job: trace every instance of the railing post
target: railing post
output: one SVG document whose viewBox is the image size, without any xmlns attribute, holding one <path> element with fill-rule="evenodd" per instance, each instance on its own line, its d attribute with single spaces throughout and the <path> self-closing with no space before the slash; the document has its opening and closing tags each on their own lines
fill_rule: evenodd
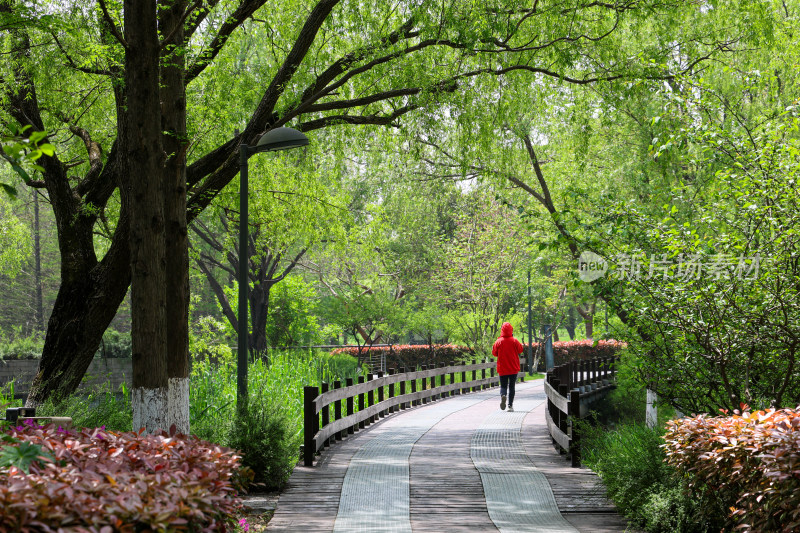
<svg viewBox="0 0 800 533">
<path fill-rule="evenodd" d="M 568 413 L 559 412 L 559 421 L 558 425 L 560 430 L 565 434 L 568 434 Z M 564 397 L 565 399 L 569 399 L 569 392 L 568 385 L 563 384 L 559 384 L 557 389 L 560 396 Z M 568 449 L 563 451 L 567 454 L 570 450 Z"/>
<path fill-rule="evenodd" d="M 406 382 L 404 374 L 405 374 L 405 368 L 401 366 L 398 370 L 399 374 L 403 375 L 403 379 L 399 383 L 399 394 L 401 397 L 406 395 Z M 403 402 L 397 407 L 401 410 L 407 409 L 407 402 Z"/>
<path fill-rule="evenodd" d="M 576 390 L 572 390 L 570 393 L 569 404 L 569 413 L 571 425 L 570 447 L 571 463 L 571 467 L 579 467 L 581 464 L 580 449 L 580 433 L 578 429 L 578 422 L 580 419 L 580 393 Z"/>
<path fill-rule="evenodd" d="M 446 383 L 447 379 L 447 374 L 444 372 L 442 372 L 439 377 L 439 387 L 443 387 Z M 439 399 L 448 397 L 448 394 L 445 392 L 440 392 L 437 396 Z M 439 368 L 444 369 L 448 365 L 444 362 L 439 364 Z"/>
<path fill-rule="evenodd" d="M 550 409 L 550 414 L 552 421 L 555 426 L 560 428 L 560 410 L 556 407 L 554 403 L 548 401 L 548 406 Z M 554 369 L 549 372 L 550 380 L 550 384 L 553 389 L 558 392 L 559 385 L 559 381 L 556 377 L 556 373 Z M 552 439 L 557 449 L 560 449 L 560 445 L 558 445 L 556 439 Z"/>
<path fill-rule="evenodd" d="M 467 382 L 466 375 L 466 370 L 464 370 L 465 366 L 466 365 L 462 365 L 461 380 L 462 386 L 460 389 L 460 394 L 465 394 L 469 392 L 468 389 L 464 388 L 463 384 Z"/>
<path fill-rule="evenodd" d="M 472 377 L 471 381 L 473 381 L 473 382 L 477 380 L 477 369 L 473 368 L 472 373 Z M 473 385 L 471 388 L 473 392 L 477 392 L 475 391 L 479 388 Z M 476 359 L 472 359 L 472 365 L 477 365 L 477 361 Z"/>
<path fill-rule="evenodd" d="M 481 370 L 481 379 L 484 380 L 486 379 L 486 370 L 487 369 L 483 368 Z M 485 384 L 481 384 L 480 389 L 483 390 L 489 387 Z M 487 362 L 485 359 L 483 361 L 484 363 Z"/>
<path fill-rule="evenodd" d="M 342 404 L 341 400 L 336 400 L 334 406 L 334 421 L 339 421 L 342 417 Z M 336 390 L 340 389 L 342 385 L 341 381 L 335 380 L 333 385 L 333 389 Z M 342 440 L 343 436 L 343 431 L 339 431 L 334 434 L 336 440 Z"/>
<path fill-rule="evenodd" d="M 362 391 L 358 396 L 358 404 L 359 412 L 362 413 L 365 409 L 365 395 Z M 358 429 L 364 429 L 366 421 L 362 420 L 358 422 Z M 365 383 L 365 377 L 361 374 L 358 378 L 358 384 L 362 384 Z"/>
<path fill-rule="evenodd" d="M 322 408 L 322 421 L 320 429 L 324 429 L 330 422 L 330 409 L 328 404 L 324 404 Z M 329 390 L 329 384 L 326 382 L 322 382 L 320 388 L 320 394 L 323 394 Z M 323 446 L 329 446 L 331 441 L 330 437 L 323 442 Z"/>
<path fill-rule="evenodd" d="M 388 391 L 388 398 L 392 400 L 395 396 L 395 387 L 394 383 L 390 383 Z M 389 377 L 395 375 L 396 371 L 395 369 L 389 369 L 388 373 Z M 388 408 L 388 413 L 393 413 L 397 410 L 393 405 Z"/>
<path fill-rule="evenodd" d="M 368 407 L 372 407 L 374 404 L 374 389 L 370 389 L 367 393 L 367 397 Z M 370 424 L 376 421 L 377 416 L 373 414 L 367 420 L 367 424 Z M 370 373 L 367 376 L 367 381 L 372 381 L 374 378 L 374 374 Z"/>
<path fill-rule="evenodd" d="M 384 386 L 381 386 L 377 389 L 378 393 L 378 404 L 382 403 L 384 400 Z M 384 409 L 379 411 L 379 418 L 383 418 L 386 414 Z M 381 371 L 377 373 L 378 379 L 382 378 L 385 372 Z"/>
<path fill-rule="evenodd" d="M 317 431 L 318 419 L 314 401 L 319 394 L 318 388 L 311 386 L 304 386 L 304 465 L 307 467 L 312 467 L 316 450 L 314 437 Z"/>
<path fill-rule="evenodd" d="M 436 388 L 436 377 L 435 372 L 430 378 L 430 382 L 429 387 L 432 391 Z M 434 394 L 431 397 L 431 401 L 434 401 L 438 399 L 438 395 Z M 434 370 L 435 370 L 436 366 L 435 364 L 431 364 L 430 366 L 429 364 L 429 369 Z"/>
<path fill-rule="evenodd" d="M 346 414 L 348 417 L 354 414 L 354 397 L 351 395 L 349 395 L 346 400 Z M 354 424 L 347 427 L 346 433 L 352 435 L 355 431 L 355 426 Z M 354 384 L 353 378 L 346 378 L 346 387 L 351 388 Z"/>
<path fill-rule="evenodd" d="M 426 391 L 427 389 L 427 379 L 428 378 L 424 377 L 421 380 L 421 391 Z M 425 397 L 420 400 L 420 404 L 424 405 L 428 403 L 429 399 Z M 428 365 L 422 365 L 421 369 L 423 370 L 421 371 L 425 371 L 428 369 Z"/>
<path fill-rule="evenodd" d="M 411 392 L 412 394 L 416 393 L 417 389 L 417 378 L 410 380 L 410 386 Z M 410 404 L 411 406 L 415 406 L 420 405 L 421 402 L 418 400 L 412 400 Z"/>
</svg>

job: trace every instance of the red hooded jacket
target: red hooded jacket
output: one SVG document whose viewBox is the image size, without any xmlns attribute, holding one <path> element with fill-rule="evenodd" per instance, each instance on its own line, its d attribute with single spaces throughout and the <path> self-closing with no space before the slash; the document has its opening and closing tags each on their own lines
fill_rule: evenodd
<svg viewBox="0 0 800 533">
<path fill-rule="evenodd" d="M 492 355 L 497 357 L 497 365 L 498 375 L 508 375 L 520 372 L 519 356 L 523 351 L 523 346 L 517 339 L 513 337 L 513 327 L 509 322 L 504 322 L 501 328 L 501 336 L 494 344 L 492 350 Z"/>
</svg>

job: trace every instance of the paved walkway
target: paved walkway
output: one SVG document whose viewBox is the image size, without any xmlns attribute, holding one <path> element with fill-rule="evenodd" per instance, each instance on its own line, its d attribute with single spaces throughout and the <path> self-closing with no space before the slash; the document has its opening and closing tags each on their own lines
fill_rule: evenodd
<svg viewBox="0 0 800 533">
<path fill-rule="evenodd" d="M 410 532 L 494 532 L 513 533 L 536 532 L 560 533 L 625 531 L 625 524 L 605 498 L 597 476 L 585 469 L 574 469 L 552 448 L 544 421 L 545 398 L 541 379 L 518 385 L 513 414 L 499 409 L 499 389 L 455 397 L 398 413 L 326 449 L 314 468 L 298 466 L 281 498 L 267 531 L 351 533 Z"/>
</svg>

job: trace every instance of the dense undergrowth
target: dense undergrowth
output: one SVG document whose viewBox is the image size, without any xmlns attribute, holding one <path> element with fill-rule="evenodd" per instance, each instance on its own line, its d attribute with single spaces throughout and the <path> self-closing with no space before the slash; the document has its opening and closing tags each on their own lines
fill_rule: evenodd
<svg viewBox="0 0 800 533">
<path fill-rule="evenodd" d="M 651 533 L 718 533 L 725 525 L 724 506 L 712 492 L 698 492 L 689 490 L 689 479 L 665 462 L 664 436 L 667 421 L 676 414 L 669 406 L 659 406 L 658 421 L 654 429 L 645 426 L 645 391 L 628 379 L 621 369 L 617 389 L 613 391 L 589 422 L 580 422 L 583 463 L 601 476 L 610 497 L 621 513 L 637 527 Z"/>
<path fill-rule="evenodd" d="M 236 362 L 230 350 L 216 350 L 192 361 L 190 396 L 191 433 L 199 438 L 238 450 L 242 456 L 242 464 L 252 470 L 255 482 L 265 489 L 279 488 L 286 482 L 297 460 L 302 437 L 302 399 L 303 387 L 357 376 L 361 371 L 354 359 L 345 355 L 332 356 L 317 352 L 271 352 L 268 359 L 259 359 L 249 365 L 248 380 L 249 401 L 246 409 L 238 411 L 236 407 Z M 48 401 L 37 410 L 37 416 L 71 416 L 75 428 L 105 427 L 109 431 L 131 431 L 132 421 L 129 390 L 123 385 L 116 392 L 107 386 L 73 395 L 58 403 Z M 5 396 L 0 395 L 0 407 L 20 404 L 12 400 L 13 392 L 9 387 Z"/>
</svg>

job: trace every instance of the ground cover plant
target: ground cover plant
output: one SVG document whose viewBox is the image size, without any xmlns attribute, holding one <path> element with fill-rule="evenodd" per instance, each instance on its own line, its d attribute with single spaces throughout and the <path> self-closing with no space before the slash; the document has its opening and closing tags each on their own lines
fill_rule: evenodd
<svg viewBox="0 0 800 533">
<path fill-rule="evenodd" d="M 723 502 L 712 493 L 690 493 L 685 477 L 673 466 L 667 463 L 662 436 L 669 418 L 674 417 L 674 410 L 665 405 L 659 406 L 658 420 L 655 429 L 645 426 L 645 392 L 634 378 L 634 372 L 627 363 L 628 353 L 623 353 L 622 362 L 618 365 L 617 386 L 590 419 L 579 422 L 583 463 L 600 476 L 607 490 L 608 495 L 620 512 L 637 527 L 651 533 L 718 533 L 724 525 L 725 508 Z"/>
<path fill-rule="evenodd" d="M 710 417 L 703 415 L 669 422 L 665 438 L 666 462 L 688 478 L 690 487 L 698 494 L 716 493 L 730 511 L 728 528 L 744 531 L 771 531 L 788 533 L 800 529 L 800 413 L 800 409 L 785 409 L 748 412 L 746 406 L 742 406 L 742 412 L 737 410 L 729 416 Z"/>
<path fill-rule="evenodd" d="M 130 432 L 122 433 L 99 428 L 73 431 L 50 425 L 43 427 L 28 422 L 3 433 L 0 455 L 0 506 L 5 510 L 0 516 L 0 531 L 53 531 L 65 528 L 71 531 L 233 531 L 232 515 L 240 508 L 240 501 L 236 495 L 239 485 L 240 458 L 235 451 L 192 437 L 176 434 L 147 435 Z"/>
</svg>

